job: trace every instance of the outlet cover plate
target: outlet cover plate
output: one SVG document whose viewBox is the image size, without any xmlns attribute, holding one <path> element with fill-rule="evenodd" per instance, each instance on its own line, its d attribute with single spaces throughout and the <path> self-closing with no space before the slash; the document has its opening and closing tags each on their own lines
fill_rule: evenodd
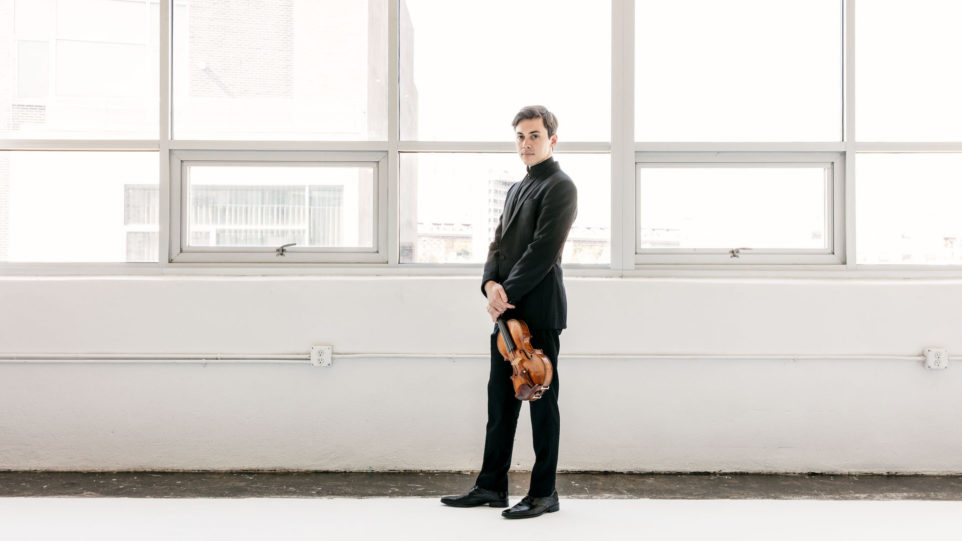
<svg viewBox="0 0 962 541">
<path fill-rule="evenodd" d="M 938 370 L 947 369 L 949 360 L 948 350 L 944 348 L 928 347 L 923 350 L 923 352 L 925 359 L 925 367 L 929 369 Z"/>
<path fill-rule="evenodd" d="M 330 345 L 313 345 L 311 349 L 311 363 L 313 366 L 328 367 L 332 366 L 333 347 Z"/>
</svg>

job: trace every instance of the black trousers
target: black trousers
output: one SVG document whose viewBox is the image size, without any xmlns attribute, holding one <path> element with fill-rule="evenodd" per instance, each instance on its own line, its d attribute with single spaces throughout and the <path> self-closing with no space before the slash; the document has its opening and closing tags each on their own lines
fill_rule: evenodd
<svg viewBox="0 0 962 541">
<path fill-rule="evenodd" d="M 487 385 L 488 401 L 488 415 L 483 462 L 476 484 L 482 488 L 503 492 L 508 490 L 508 478 L 516 428 L 522 402 L 515 398 L 513 385 L 511 380 L 512 368 L 497 349 L 497 326 L 491 336 L 491 362 L 489 380 Z M 534 347 L 542 350 L 552 363 L 554 370 L 553 379 L 547 392 L 538 400 L 529 402 L 535 457 L 528 494 L 533 497 L 546 497 L 554 492 L 557 466 L 560 428 L 560 415 L 558 405 L 559 384 L 558 363 L 561 330 L 551 329 L 530 329 L 532 336 L 531 342 Z"/>
</svg>

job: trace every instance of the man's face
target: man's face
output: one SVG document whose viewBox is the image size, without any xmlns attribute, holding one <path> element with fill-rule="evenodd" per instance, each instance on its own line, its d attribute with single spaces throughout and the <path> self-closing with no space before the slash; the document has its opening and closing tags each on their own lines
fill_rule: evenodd
<svg viewBox="0 0 962 541">
<path fill-rule="evenodd" d="M 522 119 L 516 127 L 516 142 L 519 155 L 524 163 L 529 167 L 541 162 L 551 156 L 553 148 L 557 141 L 557 133 L 549 138 L 542 118 Z"/>
</svg>

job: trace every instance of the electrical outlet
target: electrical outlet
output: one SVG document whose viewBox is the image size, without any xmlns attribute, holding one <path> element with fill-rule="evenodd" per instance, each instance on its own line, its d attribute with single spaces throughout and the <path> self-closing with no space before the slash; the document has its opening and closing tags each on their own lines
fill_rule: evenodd
<svg viewBox="0 0 962 541">
<path fill-rule="evenodd" d="M 328 367 L 332 366 L 333 347 L 329 345 L 313 345 L 311 349 L 311 363 L 313 366 Z"/>
<path fill-rule="evenodd" d="M 929 347 L 922 350 L 925 357 L 925 367 L 929 369 L 939 369 L 939 370 L 948 368 L 949 357 L 947 348 L 940 348 Z"/>
</svg>

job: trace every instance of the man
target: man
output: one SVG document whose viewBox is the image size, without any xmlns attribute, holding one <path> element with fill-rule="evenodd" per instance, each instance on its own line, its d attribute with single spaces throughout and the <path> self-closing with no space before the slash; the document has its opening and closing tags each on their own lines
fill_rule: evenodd
<svg viewBox="0 0 962 541">
<path fill-rule="evenodd" d="M 554 376 L 549 388 L 540 399 L 529 403 L 536 457 L 528 493 L 518 504 L 502 513 L 505 518 L 528 518 L 559 510 L 558 496 L 555 489 L 560 423 L 558 404 L 559 382 L 558 363 L 559 337 L 566 324 L 566 298 L 561 266 L 562 249 L 577 212 L 577 190 L 570 177 L 562 171 L 551 155 L 557 140 L 557 118 L 543 106 L 530 106 L 522 109 L 513 119 L 519 156 L 527 167 L 527 176 L 509 189 L 501 219 L 489 248 L 482 281 L 482 290 L 488 301 L 487 310 L 493 322 L 499 317 L 524 320 L 532 333 L 532 346 L 543 350 L 554 366 Z M 507 507 L 508 473 L 521 402 L 515 398 L 511 379 L 512 369 L 497 349 L 497 330 L 496 326 L 490 338 L 491 364 L 488 385 L 488 417 L 482 467 L 474 487 L 465 495 L 444 497 L 441 502 L 454 507 L 472 507 L 480 505 Z"/>
</svg>

